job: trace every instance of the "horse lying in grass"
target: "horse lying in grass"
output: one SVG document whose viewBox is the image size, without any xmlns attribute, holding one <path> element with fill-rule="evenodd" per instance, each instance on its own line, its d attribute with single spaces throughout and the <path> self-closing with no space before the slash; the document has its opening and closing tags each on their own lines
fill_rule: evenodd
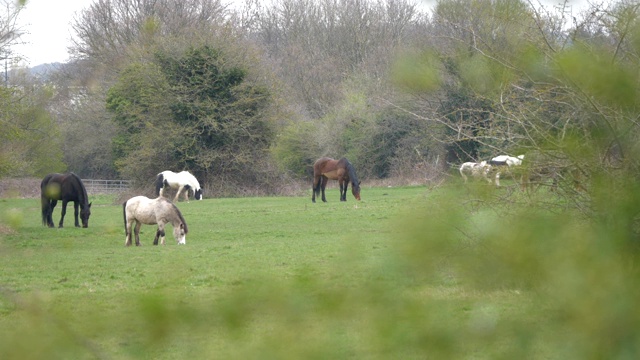
<svg viewBox="0 0 640 360">
<path fill-rule="evenodd" d="M 167 199 L 160 197 L 154 199 L 150 199 L 144 196 L 137 196 L 128 200 L 123 203 L 123 208 L 126 238 L 125 241 L 125 246 L 131 246 L 132 242 L 132 229 L 134 232 L 136 246 L 140 246 L 139 233 L 142 224 L 150 225 L 157 224 L 158 226 L 153 244 L 158 246 L 158 239 L 163 246 L 165 243 L 165 233 L 164 228 L 167 223 L 171 223 L 173 227 L 173 235 L 178 244 L 185 244 L 188 231 L 187 225 L 181 213 L 177 207 Z M 135 229 L 132 228 L 135 222 Z"/>
<path fill-rule="evenodd" d="M 174 202 L 178 202 L 180 194 L 184 191 L 185 201 L 189 201 L 189 192 L 193 191 L 194 198 L 197 200 L 202 200 L 202 190 L 198 181 L 192 174 L 187 171 L 182 171 L 178 174 L 168 170 L 162 172 L 157 175 L 155 183 L 156 191 L 156 195 L 162 197 L 165 189 L 168 188 L 177 190 L 174 200 Z"/>
<path fill-rule="evenodd" d="M 491 183 L 491 179 L 487 176 L 491 170 L 491 165 L 487 165 L 487 161 L 483 161 L 479 163 L 471 162 L 467 162 L 463 163 L 459 169 L 459 171 L 465 183 L 467 182 L 469 176 L 477 179 L 482 177 L 490 183 Z"/>
</svg>

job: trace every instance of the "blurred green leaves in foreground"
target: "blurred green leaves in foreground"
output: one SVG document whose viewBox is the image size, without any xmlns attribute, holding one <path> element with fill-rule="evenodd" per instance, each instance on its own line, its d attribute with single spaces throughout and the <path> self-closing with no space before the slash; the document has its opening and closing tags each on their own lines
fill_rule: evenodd
<svg viewBox="0 0 640 360">
<path fill-rule="evenodd" d="M 211 200 L 186 205 L 193 232 L 191 246 L 122 248 L 120 233 L 103 234 L 104 221 L 120 216 L 120 206 L 97 207 L 95 229 L 56 231 L 25 226 L 34 222 L 26 218 L 2 243 L 4 264 L 22 264 L 9 272 L 5 268 L 0 296 L 1 352 L 2 358 L 164 358 L 197 357 L 298 359 L 303 358 L 551 358 L 574 359 L 597 358 L 634 358 L 640 353 L 638 332 L 640 320 L 635 217 L 640 192 L 608 191 L 603 182 L 602 216 L 592 219 L 563 205 L 544 208 L 533 203 L 537 199 L 558 199 L 544 187 L 530 194 L 512 189 L 507 181 L 502 189 L 456 182 L 434 189 L 367 189 L 367 202 L 328 205 L 300 211 L 300 198 L 234 199 L 216 204 L 218 230 L 231 226 L 229 234 L 208 241 L 201 235 L 211 230 L 209 215 Z M 250 231 L 236 239 L 229 236 L 241 230 L 233 225 L 249 213 L 263 214 L 244 226 Z M 150 237 L 154 231 L 148 227 L 143 235 Z M 636 189 L 630 180 L 626 190 Z M 276 228 L 275 236 L 263 236 Z M 335 235 L 340 228 L 352 229 Z"/>
</svg>

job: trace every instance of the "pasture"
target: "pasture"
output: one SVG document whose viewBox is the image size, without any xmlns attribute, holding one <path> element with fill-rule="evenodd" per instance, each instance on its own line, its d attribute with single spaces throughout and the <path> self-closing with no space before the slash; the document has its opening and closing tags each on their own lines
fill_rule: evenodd
<svg viewBox="0 0 640 360">
<path fill-rule="evenodd" d="M 620 265 L 593 256 L 603 251 L 602 246 L 590 251 L 571 239 L 584 239 L 593 246 L 599 239 L 580 224 L 555 220 L 555 214 L 542 212 L 534 219 L 543 229 L 525 223 L 503 232 L 502 219 L 496 209 L 459 202 L 460 197 L 485 199 L 502 190 L 477 191 L 457 186 L 432 189 L 424 187 L 362 188 L 362 201 L 357 203 L 349 193 L 348 202 L 338 202 L 338 189 L 327 189 L 328 203 L 311 203 L 311 190 L 307 196 L 215 199 L 177 203 L 189 226 L 186 245 L 177 245 L 168 229 L 165 246 L 152 246 L 156 226 L 142 225 L 141 247 L 125 247 L 122 207 L 109 196 L 94 196 L 89 228 L 46 228 L 41 224 L 39 199 L 0 199 L 0 359 L 72 358 L 85 359 L 279 358 L 370 358 L 583 358 L 585 354 L 609 355 L 621 348 L 632 355 L 640 342 L 633 331 L 638 312 L 635 307 L 638 291 L 629 290 Z M 602 282 L 605 268 L 619 283 L 606 283 L 606 294 L 597 290 L 598 298 L 584 300 L 591 281 Z M 598 345 L 599 329 L 626 320 L 618 329 L 625 337 Z M 553 250 L 558 241 L 565 241 L 572 252 Z M 589 258 L 584 277 L 579 273 Z"/>
</svg>

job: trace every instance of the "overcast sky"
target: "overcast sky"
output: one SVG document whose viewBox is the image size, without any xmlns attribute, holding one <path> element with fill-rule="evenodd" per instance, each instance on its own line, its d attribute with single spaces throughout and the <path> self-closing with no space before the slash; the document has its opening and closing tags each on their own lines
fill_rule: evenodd
<svg viewBox="0 0 640 360">
<path fill-rule="evenodd" d="M 26 6 L 20 14 L 20 25 L 27 32 L 22 39 L 26 44 L 14 48 L 15 53 L 22 55 L 25 59 L 24 65 L 31 67 L 45 63 L 60 62 L 66 62 L 69 57 L 67 50 L 72 35 L 70 25 L 76 13 L 90 5 L 95 0 L 27 0 Z M 431 7 L 437 2 L 433 0 L 423 0 L 424 5 Z M 572 0 L 573 5 L 586 5 L 586 0 Z M 544 5 L 555 4 L 562 0 L 543 0 Z M 243 3 L 243 0 L 228 0 L 236 2 Z"/>
</svg>

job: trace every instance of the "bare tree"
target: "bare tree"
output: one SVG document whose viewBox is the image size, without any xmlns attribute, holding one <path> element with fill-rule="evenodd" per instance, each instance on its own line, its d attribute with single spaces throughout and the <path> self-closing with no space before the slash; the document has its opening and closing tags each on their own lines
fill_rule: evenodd
<svg viewBox="0 0 640 360">
<path fill-rule="evenodd" d="M 355 73 L 364 72 L 379 77 L 389 65 L 397 48 L 404 43 L 412 27 L 418 20 L 418 12 L 413 4 L 405 0 L 369 1 L 324 0 L 320 1 L 298 0 L 278 0 L 270 7 L 266 7 L 257 15 L 252 35 L 263 46 L 272 60 L 276 62 L 279 75 L 291 86 L 295 89 L 295 93 L 306 106 L 312 117 L 320 117 L 329 112 L 334 105 L 342 98 L 341 83 Z"/>
<path fill-rule="evenodd" d="M 165 36 L 176 36 L 182 34 L 195 33 L 199 30 L 207 29 L 224 21 L 226 8 L 220 0 L 98 0 L 76 17 L 72 25 L 76 38 L 72 50 L 78 58 L 87 58 L 97 61 L 107 62 L 115 57 L 123 56 L 130 45 L 152 39 L 154 35 Z"/>
<path fill-rule="evenodd" d="M 21 3 L 14 0 L 0 0 L 0 6 L 2 7 L 0 11 L 0 60 L 8 58 L 11 53 L 11 48 L 19 43 L 21 37 L 25 31 L 17 23 L 22 7 Z"/>
</svg>

